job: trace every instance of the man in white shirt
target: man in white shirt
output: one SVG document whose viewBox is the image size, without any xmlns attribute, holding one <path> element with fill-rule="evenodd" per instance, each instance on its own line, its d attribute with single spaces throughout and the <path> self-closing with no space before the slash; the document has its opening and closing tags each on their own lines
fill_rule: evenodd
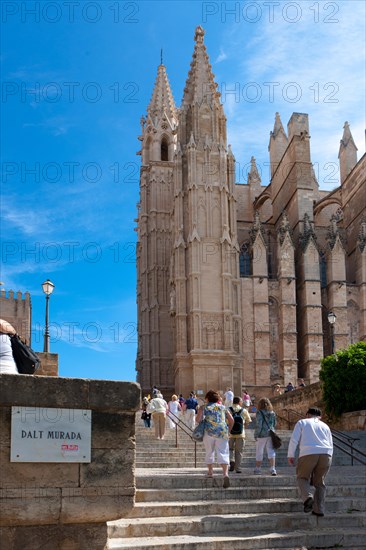
<svg viewBox="0 0 366 550">
<path fill-rule="evenodd" d="M 224 395 L 225 400 L 224 404 L 227 409 L 233 405 L 234 394 L 231 388 L 227 388 L 227 390 L 225 394 Z"/>
<path fill-rule="evenodd" d="M 313 515 L 320 516 L 324 516 L 325 491 L 326 490 L 325 481 L 326 476 L 330 468 L 333 454 L 333 442 L 330 429 L 325 423 L 320 420 L 321 414 L 321 410 L 315 407 L 310 407 L 307 412 L 307 418 L 297 422 L 294 429 L 289 443 L 288 452 L 288 463 L 293 466 L 295 462 L 295 452 L 298 445 L 299 447 L 299 457 L 296 470 L 298 487 L 304 504 L 304 512 L 309 513 L 311 510 Z M 313 496 L 311 489 L 311 485 L 315 487 L 315 491 Z"/>
</svg>

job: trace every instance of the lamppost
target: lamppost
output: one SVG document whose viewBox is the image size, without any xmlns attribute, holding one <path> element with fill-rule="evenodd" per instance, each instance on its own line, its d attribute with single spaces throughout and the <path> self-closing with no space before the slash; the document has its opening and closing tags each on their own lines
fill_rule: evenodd
<svg viewBox="0 0 366 550">
<path fill-rule="evenodd" d="M 53 283 L 48 279 L 42 284 L 43 291 L 46 296 L 46 313 L 45 322 L 44 345 L 44 352 L 49 354 L 50 349 L 50 345 L 49 322 L 49 299 L 55 287 Z"/>
<path fill-rule="evenodd" d="M 328 314 L 328 321 L 330 325 L 331 331 L 331 353 L 334 354 L 335 343 L 334 340 L 334 327 L 336 320 L 336 315 L 331 310 Z"/>
</svg>

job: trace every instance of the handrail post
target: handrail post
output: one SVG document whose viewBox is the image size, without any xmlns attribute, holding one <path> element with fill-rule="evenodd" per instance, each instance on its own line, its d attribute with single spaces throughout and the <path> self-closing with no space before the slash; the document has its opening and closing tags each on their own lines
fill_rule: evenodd
<svg viewBox="0 0 366 550">
<path fill-rule="evenodd" d="M 195 466 L 193 467 L 197 468 L 197 443 L 196 441 L 194 442 L 195 448 L 195 454 L 194 452 L 195 458 Z"/>
<path fill-rule="evenodd" d="M 177 449 L 178 447 L 178 426 L 176 422 L 175 427 L 175 437 L 176 443 L 175 445 Z"/>
<path fill-rule="evenodd" d="M 354 441 L 352 441 L 351 444 L 351 464 L 353 467 L 353 460 L 354 456 L 353 451 L 354 450 L 353 447 Z"/>
</svg>

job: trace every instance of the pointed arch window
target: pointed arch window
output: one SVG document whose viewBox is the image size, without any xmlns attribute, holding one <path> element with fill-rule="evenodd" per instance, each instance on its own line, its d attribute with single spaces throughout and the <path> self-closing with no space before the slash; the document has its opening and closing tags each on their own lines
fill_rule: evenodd
<svg viewBox="0 0 366 550">
<path fill-rule="evenodd" d="M 164 137 L 161 142 L 161 161 L 168 161 L 169 159 L 169 148 L 168 143 L 166 138 Z"/>
<path fill-rule="evenodd" d="M 240 277 L 250 277 L 251 275 L 251 256 L 249 251 L 248 246 L 245 242 L 244 244 L 241 248 L 239 258 Z"/>
</svg>

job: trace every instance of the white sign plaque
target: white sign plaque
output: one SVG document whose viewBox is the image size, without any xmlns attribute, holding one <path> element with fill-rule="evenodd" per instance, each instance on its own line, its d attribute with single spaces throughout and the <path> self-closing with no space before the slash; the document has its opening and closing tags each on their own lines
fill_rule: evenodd
<svg viewBox="0 0 366 550">
<path fill-rule="evenodd" d="M 71 409 L 27 407 L 19 407 L 13 406 L 12 411 L 11 434 L 11 462 L 56 462 L 87 463 L 91 461 L 91 410 Z"/>
</svg>

